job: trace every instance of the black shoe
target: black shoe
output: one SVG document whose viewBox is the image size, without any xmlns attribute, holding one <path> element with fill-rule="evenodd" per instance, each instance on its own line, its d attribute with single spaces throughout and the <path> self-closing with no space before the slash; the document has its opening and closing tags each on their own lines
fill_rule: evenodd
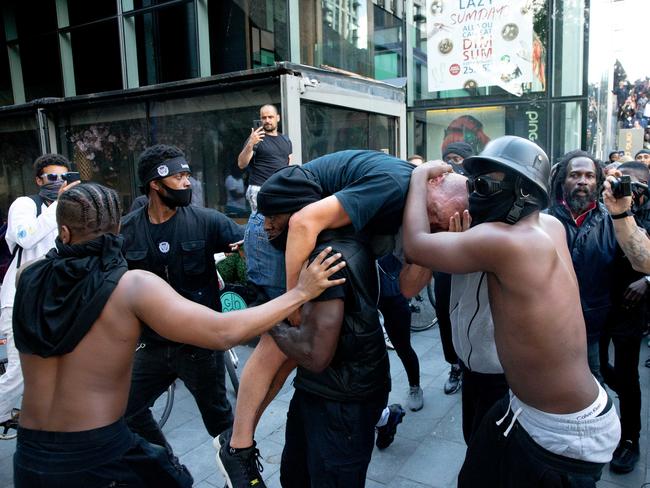
<svg viewBox="0 0 650 488">
<path fill-rule="evenodd" d="M 216 458 L 218 466 L 226 481 L 227 488 L 266 488 L 260 473 L 264 470 L 259 458 L 261 457 L 255 443 L 249 448 L 236 450 L 229 447 L 229 442 L 225 442 L 220 448 L 217 454 Z M 219 442 L 220 434 L 215 440 L 215 444 Z"/>
<path fill-rule="evenodd" d="M 454 394 L 460 390 L 462 385 L 462 372 L 459 365 L 455 364 L 451 366 L 451 369 L 449 375 L 449 377 L 444 386 L 444 393 L 448 395 Z"/>
<path fill-rule="evenodd" d="M 628 473 L 634 470 L 635 466 L 638 461 L 640 456 L 639 451 L 639 445 L 630 440 L 622 440 L 614 452 L 612 461 L 610 463 L 610 470 L 615 473 L 620 474 Z"/>
<path fill-rule="evenodd" d="M 385 449 L 393 442 L 397 429 L 397 425 L 401 423 L 404 416 L 405 416 L 405 412 L 400 404 L 393 404 L 388 407 L 390 412 L 386 425 L 376 428 L 377 432 L 376 445 L 378 449 Z"/>
</svg>

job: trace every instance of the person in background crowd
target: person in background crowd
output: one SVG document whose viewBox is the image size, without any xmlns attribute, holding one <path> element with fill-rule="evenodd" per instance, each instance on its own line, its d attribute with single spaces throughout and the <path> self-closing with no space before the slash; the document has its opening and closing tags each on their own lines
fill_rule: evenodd
<svg viewBox="0 0 650 488">
<path fill-rule="evenodd" d="M 124 253 L 130 269 L 142 269 L 156 274 L 187 299 L 220 311 L 218 278 L 213 258 L 214 253 L 232 250 L 232 243 L 237 243 L 243 238 L 243 229 L 231 220 L 215 210 L 191 206 L 192 189 L 189 178 L 191 170 L 183 152 L 177 147 L 159 144 L 148 148 L 139 156 L 138 176 L 148 200 L 146 205 L 127 215 L 122 221 L 121 233 L 124 238 Z M 145 326 L 135 358 L 132 374 L 132 384 L 125 416 L 130 428 L 150 442 L 170 448 L 149 408 L 176 378 L 180 378 L 194 397 L 208 431 L 213 437 L 232 425 L 232 410 L 226 397 L 223 353 L 167 340 Z"/>
<path fill-rule="evenodd" d="M 35 159 L 33 166 L 36 184 L 39 190 L 36 195 L 19 197 L 11 204 L 8 214 L 5 241 L 13 257 L 6 273 L 0 292 L 0 335 L 6 338 L 7 357 L 8 361 L 6 371 L 0 378 L 0 424 L 13 421 L 12 409 L 18 406 L 23 387 L 23 379 L 12 327 L 12 321 L 15 290 L 16 273 L 21 264 L 42 257 L 53 247 L 57 233 L 56 217 L 57 199 L 62 193 L 78 184 L 77 182 L 68 184 L 64 177 L 70 170 L 71 164 L 64 156 L 57 154 L 46 154 Z"/>
<path fill-rule="evenodd" d="M 646 307 L 650 278 L 632 268 L 627 258 L 619 251 L 614 269 L 613 305 L 608 317 L 600 342 L 600 369 L 605 382 L 619 397 L 622 435 L 620 443 L 614 453 L 610 468 L 614 473 L 627 473 L 633 470 L 639 458 L 639 437 L 641 429 L 641 393 L 638 370 L 640 348 L 646 317 Z M 647 187 L 634 186 L 631 211 L 638 226 L 650 232 L 650 201 L 647 186 L 650 174 L 647 166 L 639 162 L 629 162 L 621 165 L 618 170 L 620 174 L 630 176 L 633 182 L 641 183 Z M 610 364 L 608 350 L 611 341 L 614 346 L 614 365 Z"/>
<path fill-rule="evenodd" d="M 602 382 L 599 365 L 599 339 L 611 307 L 611 286 L 618 247 L 611 218 L 604 205 L 597 200 L 604 179 L 603 172 L 592 156 L 584 151 L 576 150 L 565 154 L 558 164 L 551 183 L 551 200 L 548 213 L 562 222 L 566 232 L 566 237 L 579 287 L 581 303 L 587 332 L 588 358 L 591 371 L 598 380 Z"/>
<path fill-rule="evenodd" d="M 252 211 L 245 229 L 244 243 L 247 259 L 247 277 L 264 295 L 260 300 L 277 297 L 285 291 L 285 283 L 283 269 L 283 253 L 279 251 L 269 244 L 264 228 L 264 217 L 257 212 L 257 195 L 262 184 L 279 169 L 291 164 L 292 144 L 289 137 L 278 131 L 280 116 L 275 106 L 268 104 L 262 106 L 259 111 L 261 127 L 253 128 L 237 160 L 239 169 L 248 171 L 248 186 L 246 192 L 246 198 Z"/>
<path fill-rule="evenodd" d="M 648 166 L 650 166 L 650 150 L 646 149 L 641 149 L 641 150 L 637 152 L 635 156 L 635 160 L 643 163 L 647 165 Z"/>
</svg>

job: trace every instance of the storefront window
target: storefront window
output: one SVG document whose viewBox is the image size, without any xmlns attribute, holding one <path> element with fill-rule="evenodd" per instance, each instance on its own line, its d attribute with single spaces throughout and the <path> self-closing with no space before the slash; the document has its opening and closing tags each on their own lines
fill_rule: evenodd
<svg viewBox="0 0 650 488">
<path fill-rule="evenodd" d="M 396 129 L 394 118 L 386 116 L 310 102 L 302 102 L 301 106 L 302 134 L 302 156 L 304 162 L 332 152 L 348 149 L 370 149 L 382 151 L 391 154 L 396 155 L 395 140 Z"/>
<path fill-rule="evenodd" d="M 246 217 L 249 212 L 243 197 L 247 175 L 237 167 L 237 158 L 250 133 L 254 120 L 259 118 L 259 109 L 262 105 L 272 103 L 280 110 L 280 94 L 279 85 L 268 85 L 208 96 L 187 98 L 162 102 L 152 102 L 150 106 L 151 122 L 151 144 L 162 143 L 177 146 L 184 151 L 193 170 L 193 192 L 198 201 L 209 208 L 215 208 L 232 217 Z"/>
<path fill-rule="evenodd" d="M 403 20 L 403 1 L 339 0 L 300 0 L 300 14 L 301 22 L 305 27 L 300 29 L 301 63 L 319 67 L 324 65 L 379 79 L 388 79 L 403 76 L 402 60 Z"/>
<path fill-rule="evenodd" d="M 553 90 L 554 96 L 574 96 L 583 94 L 585 42 L 584 38 L 585 32 L 585 0 L 565 0 L 556 3 L 557 7 L 553 15 L 554 35 L 554 57 L 555 61 Z"/>
<path fill-rule="evenodd" d="M 14 200 L 20 196 L 36 193 L 33 170 L 33 162 L 40 154 L 39 140 L 35 117 L 30 115 L 22 117 L 3 117 L 0 121 L 0 218 L 6 218 L 9 207 Z"/>
<path fill-rule="evenodd" d="M 212 75 L 272 65 L 277 61 L 289 60 L 288 19 L 287 0 L 220 0 L 209 2 L 208 15 L 210 39 L 210 52 Z"/>
<path fill-rule="evenodd" d="M 123 104 L 118 108 L 106 106 L 89 110 L 72 111 L 59 114 L 58 121 L 59 146 L 64 155 L 70 159 L 80 173 L 82 181 L 93 181 L 117 190 L 122 199 L 123 212 L 127 212 L 132 202 L 132 195 L 140 195 L 136 181 L 137 167 L 137 158 L 147 144 L 147 125 L 145 104 L 127 105 Z"/>
<path fill-rule="evenodd" d="M 495 0 L 485 7 L 482 2 L 444 2 L 440 0 L 426 2 L 431 12 L 425 12 L 425 2 L 415 2 L 413 19 L 409 19 L 409 28 L 412 36 L 412 51 L 408 57 L 409 69 L 412 73 L 409 87 L 413 101 L 502 95 L 507 96 L 521 96 L 528 93 L 545 92 L 547 85 L 547 53 L 548 27 L 547 0 Z"/>
<path fill-rule="evenodd" d="M 569 102 L 567 103 L 558 103 L 553 105 L 553 122 L 552 126 L 553 132 L 553 144 L 554 150 L 553 157 L 555 160 L 567 152 L 582 148 L 582 134 L 583 130 L 582 117 L 582 103 L 578 102 Z"/>
</svg>

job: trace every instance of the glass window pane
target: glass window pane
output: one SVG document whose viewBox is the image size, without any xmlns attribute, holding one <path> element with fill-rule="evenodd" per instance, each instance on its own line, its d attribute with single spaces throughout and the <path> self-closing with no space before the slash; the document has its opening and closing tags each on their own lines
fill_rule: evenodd
<svg viewBox="0 0 650 488">
<path fill-rule="evenodd" d="M 208 12 L 211 66 L 212 74 L 218 74 L 272 65 L 277 61 L 285 61 L 289 59 L 289 49 L 287 19 L 287 0 L 214 0 L 209 3 Z"/>
<path fill-rule="evenodd" d="M 302 160 L 306 162 L 328 153 L 348 149 L 371 149 L 383 151 L 395 155 L 395 143 L 396 131 L 395 118 L 391 117 L 311 102 L 302 101 L 301 106 L 302 134 Z"/>
<path fill-rule="evenodd" d="M 583 91 L 584 46 L 585 10 L 585 0 L 580 0 L 558 2 L 558 7 L 553 17 L 554 29 L 554 49 L 555 53 L 554 80 L 554 96 L 570 96 L 581 95 Z"/>
<path fill-rule="evenodd" d="M 32 166 L 35 159 L 40 155 L 39 140 L 35 117 L 29 116 L 27 117 L 5 117 L 0 122 L 0 220 L 7 217 L 8 208 L 14 200 L 20 196 L 36 193 L 36 186 Z"/>
<path fill-rule="evenodd" d="M 28 101 L 39 98 L 50 97 L 63 97 L 63 85 L 58 38 L 58 34 L 49 34 L 39 37 L 34 37 L 24 40 L 19 39 L 19 47 L 26 100 Z"/>
<path fill-rule="evenodd" d="M 555 160 L 568 152 L 582 147 L 582 106 L 581 102 L 570 102 L 566 103 L 558 103 L 553 105 L 553 152 L 552 156 L 554 161 Z"/>
<path fill-rule="evenodd" d="M 14 103 L 13 96 L 8 53 L 7 47 L 4 42 L 5 38 L 4 22 L 0 20 L 0 105 L 9 105 Z"/>
<path fill-rule="evenodd" d="M 98 1 L 78 0 L 67 0 L 69 22 L 71 26 L 87 23 L 116 15 L 117 11 L 117 4 L 115 0 L 102 0 Z"/>
<path fill-rule="evenodd" d="M 502 56 L 496 68 L 501 71 L 499 85 L 484 86 L 484 81 L 472 79 L 472 66 L 461 69 L 457 63 L 444 62 L 449 49 L 459 48 L 452 43 L 441 43 L 454 39 L 463 46 L 465 41 L 473 39 L 474 33 L 466 36 L 464 32 L 458 30 L 464 28 L 460 23 L 456 25 L 430 22 L 427 27 L 427 14 L 424 1 L 419 8 L 414 8 L 414 18 L 408 20 L 408 27 L 413 37 L 413 46 L 408 61 L 413 74 L 410 86 L 414 100 L 446 99 L 461 97 L 473 97 L 501 95 L 509 97 L 526 93 L 545 92 L 547 84 L 546 74 L 548 35 L 548 23 L 547 0 L 513 0 L 510 4 L 519 9 L 533 8 L 532 22 L 533 36 L 517 53 L 523 53 L 521 59 L 529 59 L 529 66 L 532 70 L 532 83 L 516 83 L 519 66 L 508 57 Z M 438 91 L 429 91 L 429 83 L 428 74 L 429 64 L 442 70 L 438 77 L 443 80 L 460 80 L 464 83 L 458 89 Z M 428 52 L 428 39 L 440 39 L 433 53 Z M 489 51 L 494 39 L 490 38 L 485 44 L 485 52 Z M 519 32 L 519 26 L 514 25 L 509 32 Z M 442 8 L 449 3 L 437 2 Z M 476 10 L 482 9 L 476 1 Z M 506 34 L 502 31 L 501 36 L 505 39 Z M 443 38 L 441 32 L 449 34 Z M 474 54 L 466 53 L 470 58 Z"/>
<path fill-rule="evenodd" d="M 237 158 L 250 133 L 254 118 L 259 119 L 259 107 L 270 102 L 280 109 L 280 90 L 278 84 L 236 90 L 220 94 L 150 103 L 151 123 L 151 144 L 161 143 L 177 146 L 184 151 L 192 168 L 194 194 L 200 193 L 199 200 L 208 207 L 216 209 L 234 218 L 246 217 L 249 212 L 244 199 L 240 195 L 244 186 L 245 174 L 237 167 Z"/>
<path fill-rule="evenodd" d="M 117 20 L 112 20 L 74 29 L 70 33 L 75 77 L 76 91 L 78 95 L 121 89 L 122 85 L 119 37 Z M 101 38 L 101 42 L 96 41 Z"/>
<path fill-rule="evenodd" d="M 165 8 L 161 8 L 152 12 L 136 15 L 135 20 L 139 79 L 141 85 L 147 85 L 193 78 L 198 76 L 198 61 L 195 12 L 193 3 L 188 3 Z"/>
<path fill-rule="evenodd" d="M 94 181 L 115 189 L 121 195 L 123 211 L 127 212 L 132 202 L 132 195 L 139 195 L 136 179 L 137 169 L 137 158 L 147 144 L 147 126 L 145 104 L 127 105 L 117 107 L 99 107 L 94 109 L 60 113 L 58 120 L 58 129 L 59 145 L 63 154 L 73 162 L 83 181 Z"/>
</svg>

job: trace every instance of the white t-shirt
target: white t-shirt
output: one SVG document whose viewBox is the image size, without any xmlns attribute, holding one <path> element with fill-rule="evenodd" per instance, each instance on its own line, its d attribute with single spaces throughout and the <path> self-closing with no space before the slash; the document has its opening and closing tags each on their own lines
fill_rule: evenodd
<svg viewBox="0 0 650 488">
<path fill-rule="evenodd" d="M 23 248 L 21 264 L 34 259 L 44 256 L 54 245 L 58 232 L 56 220 L 56 214 L 57 202 L 53 202 L 50 206 L 42 204 L 40 216 L 36 217 L 36 204 L 30 197 L 19 197 L 10 205 L 7 222 L 6 242 L 12 254 L 17 244 Z M 10 265 L 4 278 L 2 287 L 0 289 L 0 308 L 13 307 L 13 303 L 16 289 L 15 283 L 16 269 L 18 253 Z"/>
</svg>

